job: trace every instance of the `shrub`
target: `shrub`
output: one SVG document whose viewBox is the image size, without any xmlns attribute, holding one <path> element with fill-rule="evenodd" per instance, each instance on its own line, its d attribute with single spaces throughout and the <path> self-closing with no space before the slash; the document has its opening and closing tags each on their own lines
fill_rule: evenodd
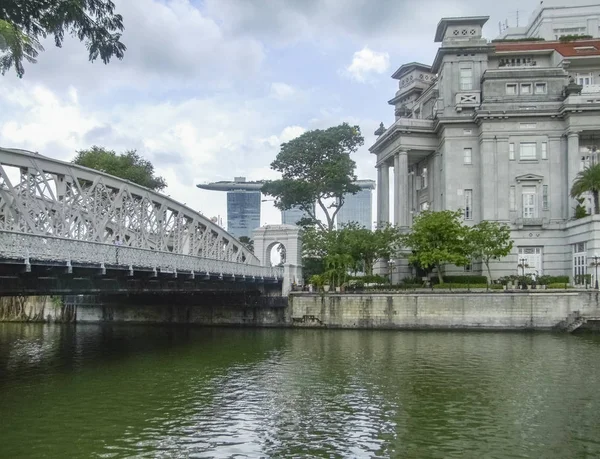
<svg viewBox="0 0 600 459">
<path fill-rule="evenodd" d="M 437 284 L 432 287 L 435 289 L 476 289 L 474 288 L 481 289 L 487 289 L 488 285 L 486 282 L 485 284 L 479 283 L 468 283 L 464 284 L 460 283 L 447 283 L 445 284 Z"/>
<path fill-rule="evenodd" d="M 455 275 L 453 276 L 443 276 L 444 283 L 453 284 L 487 284 L 487 276 L 469 275 Z M 433 278 L 431 282 L 437 283 L 437 278 Z"/>
<path fill-rule="evenodd" d="M 560 284 L 558 283 L 567 284 L 570 282 L 569 276 L 554 276 L 544 275 L 539 277 L 536 281 L 537 284 L 541 285 Z"/>
<path fill-rule="evenodd" d="M 553 284 L 548 284 L 547 287 L 549 289 L 567 289 L 572 287 L 566 283 L 551 283 Z"/>
<path fill-rule="evenodd" d="M 386 277 L 378 275 L 366 275 L 364 276 L 357 276 L 351 277 L 350 276 L 349 281 L 361 281 L 366 284 L 372 283 L 385 284 L 389 284 L 389 279 Z"/>
<path fill-rule="evenodd" d="M 591 39 L 594 38 L 590 35 L 582 35 L 573 34 L 569 35 L 560 36 L 559 41 L 562 43 L 579 40 Z"/>
</svg>

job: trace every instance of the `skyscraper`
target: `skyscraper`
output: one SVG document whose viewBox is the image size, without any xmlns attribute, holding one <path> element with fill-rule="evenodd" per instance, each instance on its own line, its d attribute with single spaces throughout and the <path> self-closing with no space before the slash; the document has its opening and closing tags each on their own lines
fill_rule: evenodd
<svg viewBox="0 0 600 459">
<path fill-rule="evenodd" d="M 339 228 L 344 224 L 355 222 L 364 227 L 370 230 L 372 229 L 372 191 L 375 187 L 375 181 L 371 180 L 359 180 L 354 183 L 362 189 L 355 194 L 346 194 L 344 197 L 344 203 L 337 215 L 337 227 Z"/>
<path fill-rule="evenodd" d="M 198 188 L 209 190 L 222 191 L 227 191 L 227 231 L 236 238 L 245 237 L 252 238 L 253 230 L 260 227 L 261 194 L 260 190 L 263 186 L 263 182 L 246 182 L 245 177 L 235 177 L 233 182 L 229 181 L 223 181 L 197 185 Z"/>
<path fill-rule="evenodd" d="M 282 211 L 281 214 L 282 224 L 297 225 L 299 221 L 305 218 L 311 218 L 309 214 L 298 207 L 294 207 L 287 210 Z M 314 205 L 312 211 L 314 215 L 315 210 Z"/>
</svg>

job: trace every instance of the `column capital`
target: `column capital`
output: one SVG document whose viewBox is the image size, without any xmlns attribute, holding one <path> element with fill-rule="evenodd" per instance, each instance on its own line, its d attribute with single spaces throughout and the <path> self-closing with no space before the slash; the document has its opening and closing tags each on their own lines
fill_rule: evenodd
<svg viewBox="0 0 600 459">
<path fill-rule="evenodd" d="M 396 155 L 408 155 L 408 150 L 406 149 L 400 149 L 396 151 Z"/>
<path fill-rule="evenodd" d="M 570 137 L 578 137 L 581 132 L 581 130 L 570 130 L 567 132 L 567 136 Z"/>
</svg>

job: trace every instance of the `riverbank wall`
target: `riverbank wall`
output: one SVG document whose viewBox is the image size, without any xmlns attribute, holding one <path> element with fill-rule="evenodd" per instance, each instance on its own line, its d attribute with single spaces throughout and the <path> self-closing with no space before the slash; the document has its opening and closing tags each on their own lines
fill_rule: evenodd
<svg viewBox="0 0 600 459">
<path fill-rule="evenodd" d="M 463 293 L 431 293 L 373 294 L 316 294 L 298 293 L 290 296 L 290 309 L 291 327 L 317 327 L 363 329 L 459 329 L 534 330 L 566 329 L 580 317 L 600 318 L 600 299 L 598 291 L 566 291 L 556 292 L 539 291 L 535 292 Z"/>
<path fill-rule="evenodd" d="M 76 323 L 143 323 L 265 327 L 375 329 L 479 329 L 502 330 L 533 330 L 568 329 L 575 324 L 579 328 L 600 330 L 600 294 L 594 291 L 462 292 L 435 292 L 429 291 L 402 293 L 329 294 L 293 293 L 288 298 L 274 297 L 251 298 L 232 296 L 188 295 L 159 295 L 103 296 L 83 295 L 64 297 L 0 297 L 0 321 Z M 593 318 L 588 322 L 577 325 L 581 318 Z"/>
</svg>

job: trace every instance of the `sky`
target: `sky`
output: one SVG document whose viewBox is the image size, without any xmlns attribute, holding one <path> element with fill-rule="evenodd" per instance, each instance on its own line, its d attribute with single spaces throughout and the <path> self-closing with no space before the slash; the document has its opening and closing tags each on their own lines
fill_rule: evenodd
<svg viewBox="0 0 600 459">
<path fill-rule="evenodd" d="M 50 39 L 43 42 L 45 50 L 35 64 L 26 64 L 24 78 L 18 79 L 14 71 L 0 77 L 0 146 L 24 149 L 66 161 L 73 160 L 76 151 L 96 145 L 120 152 L 133 149 L 154 164 L 156 172 L 169 183 L 164 193 L 209 217 L 220 216 L 226 221 L 226 193 L 197 189 L 196 184 L 244 176 L 249 180 L 279 178 L 269 167 L 281 145 L 308 130 L 325 128 L 345 122 L 360 126 L 366 144 L 354 155 L 359 179 L 376 179 L 374 156 L 367 152 L 380 121 L 389 126 L 394 120 L 393 107 L 387 104 L 399 87 L 390 75 L 404 63 L 415 61 L 431 64 L 438 46 L 433 41 L 437 23 L 444 16 L 491 16 L 483 34 L 490 40 L 498 35 L 498 22 L 507 20 L 514 27 L 518 10 L 522 26 L 539 2 L 535 0 L 427 0 L 417 1 L 395 0 L 113 0 L 126 28 L 121 39 L 127 47 L 124 59 L 90 63 L 85 46 L 75 38 L 67 38 L 62 48 L 56 48 Z M 261 224 L 280 224 L 280 214 L 270 202 L 263 202 Z"/>
</svg>

